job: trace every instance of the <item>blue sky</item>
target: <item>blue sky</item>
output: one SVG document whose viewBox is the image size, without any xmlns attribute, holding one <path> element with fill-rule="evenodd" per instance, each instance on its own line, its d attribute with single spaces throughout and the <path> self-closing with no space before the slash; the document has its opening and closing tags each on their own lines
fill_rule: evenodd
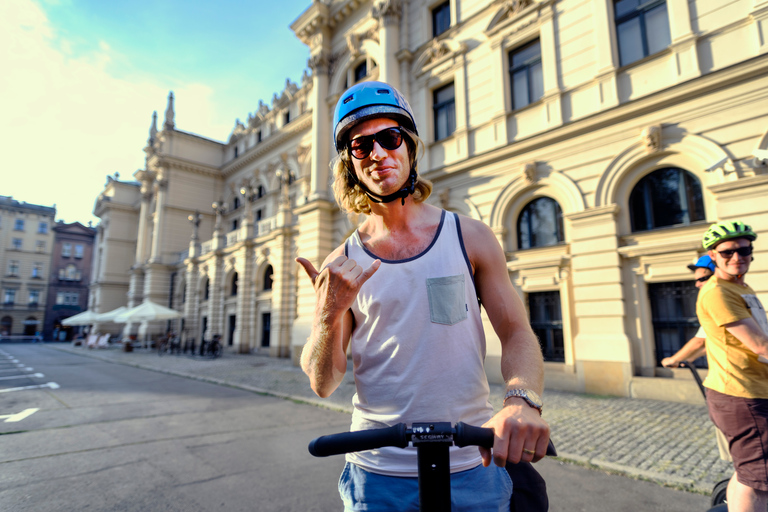
<svg viewBox="0 0 768 512">
<path fill-rule="evenodd" d="M 207 2 L 190 0 L 5 0 L 0 3 L 0 133 L 1 163 L 0 194 L 32 203 L 57 206 L 57 217 L 67 222 L 97 220 L 92 215 L 93 203 L 109 175 L 118 172 L 124 180 L 144 165 L 144 148 L 154 109 L 161 125 L 169 90 L 175 93 L 176 128 L 218 140 L 227 140 L 237 118 L 244 120 L 257 108 L 260 99 L 269 105 L 273 94 L 282 91 L 288 78 L 298 83 L 307 63 L 308 51 L 288 27 L 310 5 L 312 0 L 220 0 Z"/>
</svg>

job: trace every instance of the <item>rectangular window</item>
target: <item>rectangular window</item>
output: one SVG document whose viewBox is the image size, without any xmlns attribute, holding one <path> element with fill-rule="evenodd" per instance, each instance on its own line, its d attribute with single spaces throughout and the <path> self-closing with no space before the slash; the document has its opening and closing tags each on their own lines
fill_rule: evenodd
<svg viewBox="0 0 768 512">
<path fill-rule="evenodd" d="M 509 53 L 510 81 L 512 92 L 512 107 L 515 111 L 539 100 L 544 95 L 543 75 L 541 59 L 541 48 L 539 39 L 512 51 Z"/>
<path fill-rule="evenodd" d="M 438 36 L 450 28 L 451 19 L 450 14 L 450 1 L 445 2 L 440 4 L 432 9 L 432 18 L 433 38 Z"/>
<path fill-rule="evenodd" d="M 262 131 L 260 130 L 258 130 L 256 134 L 256 142 L 259 143 L 262 141 Z"/>
<path fill-rule="evenodd" d="M 679 282 L 656 283 L 648 284 L 648 291 L 651 304 L 652 319 L 656 351 L 656 364 L 661 367 L 661 360 L 674 354 L 690 339 L 694 336 L 699 326 L 696 314 L 696 303 L 698 291 L 689 281 L 677 281 Z M 706 357 L 695 360 L 695 366 L 707 368 Z"/>
<path fill-rule="evenodd" d="M 48 232 L 48 226 L 47 222 L 39 222 L 38 229 L 38 233 L 43 234 L 47 234 Z"/>
<path fill-rule="evenodd" d="M 558 291 L 552 292 L 539 292 L 527 294 L 531 326 L 540 343 L 545 361 L 565 362 L 564 354 L 563 327 L 561 310 L 560 295 Z"/>
<path fill-rule="evenodd" d="M 15 219 L 14 228 L 14 230 L 19 231 L 24 231 L 24 220 L 22 219 Z"/>
<path fill-rule="evenodd" d="M 56 305 L 67 305 L 74 306 L 78 304 L 79 294 L 75 292 L 57 292 L 56 299 Z"/>
<path fill-rule="evenodd" d="M 287 110 L 284 114 L 284 120 L 283 124 L 285 125 L 289 124 L 291 119 L 290 115 L 290 111 Z"/>
<path fill-rule="evenodd" d="M 42 263 L 37 262 L 33 264 L 33 265 L 31 277 L 34 278 L 41 278 L 42 276 Z"/>
<path fill-rule="evenodd" d="M 39 253 L 44 253 L 46 249 L 46 242 L 44 241 L 37 241 L 36 244 L 36 252 Z"/>
<path fill-rule="evenodd" d="M 77 243 L 74 247 L 74 257 L 79 259 L 83 258 L 84 253 L 84 249 L 83 245 Z"/>
<path fill-rule="evenodd" d="M 63 243 L 62 246 L 62 257 L 67 257 L 67 258 L 71 257 L 72 253 L 72 245 L 69 243 Z"/>
<path fill-rule="evenodd" d="M 368 75 L 367 68 L 367 61 L 364 61 L 355 68 L 354 73 L 354 82 L 358 82 L 364 79 Z"/>
<path fill-rule="evenodd" d="M 434 91 L 433 96 L 433 108 L 435 132 L 435 140 L 440 140 L 445 138 L 452 134 L 455 130 L 455 95 L 454 84 L 452 83 Z"/>
<path fill-rule="evenodd" d="M 669 46 L 671 41 L 667 8 L 665 0 L 653 0 L 644 2 L 640 0 L 614 0 L 615 20 L 620 60 L 620 65 L 624 66 L 663 50 Z"/>
<path fill-rule="evenodd" d="M 19 263 L 20 262 L 13 260 L 9 262 L 8 269 L 8 276 L 18 277 L 19 273 Z"/>
<path fill-rule="evenodd" d="M 39 298 L 40 294 L 39 290 L 30 290 L 29 292 L 28 303 L 30 306 L 33 305 L 37 305 L 39 302 Z"/>
<path fill-rule="evenodd" d="M 12 248 L 15 250 L 22 250 L 22 239 L 18 238 L 14 238 L 12 241 Z"/>
<path fill-rule="evenodd" d="M 15 303 L 16 291 L 15 289 L 5 289 L 4 292 L 4 303 L 8 305 L 11 305 Z"/>
</svg>

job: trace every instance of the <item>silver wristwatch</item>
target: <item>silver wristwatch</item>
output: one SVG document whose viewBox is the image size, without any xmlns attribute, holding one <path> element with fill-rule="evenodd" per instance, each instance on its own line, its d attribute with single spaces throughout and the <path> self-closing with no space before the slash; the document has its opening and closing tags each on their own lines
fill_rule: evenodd
<svg viewBox="0 0 768 512">
<path fill-rule="evenodd" d="M 505 395 L 503 401 L 503 405 L 506 405 L 507 400 L 512 397 L 518 397 L 522 398 L 533 408 L 537 409 L 541 415 L 543 406 L 543 402 L 537 393 L 529 389 L 509 389 Z"/>
</svg>

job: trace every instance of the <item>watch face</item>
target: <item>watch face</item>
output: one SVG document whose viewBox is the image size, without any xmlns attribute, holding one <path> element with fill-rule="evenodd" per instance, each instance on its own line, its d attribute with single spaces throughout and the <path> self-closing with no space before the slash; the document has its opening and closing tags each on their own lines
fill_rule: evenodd
<svg viewBox="0 0 768 512">
<path fill-rule="evenodd" d="M 540 407 L 542 406 L 542 401 L 538 394 L 531 390 L 525 390 L 525 393 L 530 400 Z"/>
</svg>

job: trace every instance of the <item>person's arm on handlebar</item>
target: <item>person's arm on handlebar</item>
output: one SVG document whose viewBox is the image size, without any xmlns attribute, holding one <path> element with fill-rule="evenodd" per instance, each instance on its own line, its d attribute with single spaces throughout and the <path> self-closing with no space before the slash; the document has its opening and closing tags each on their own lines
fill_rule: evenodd
<svg viewBox="0 0 768 512">
<path fill-rule="evenodd" d="M 364 282 L 370 278 L 380 265 L 380 261 L 376 260 L 368 269 L 362 269 L 355 261 L 345 257 L 342 246 L 331 253 L 325 261 L 320 272 L 310 262 L 302 257 L 295 260 L 303 267 L 313 284 L 317 298 L 311 334 L 301 354 L 301 368 L 309 376 L 312 389 L 318 396 L 325 398 L 331 395 L 341 382 L 346 371 L 347 365 L 346 352 L 353 326 L 353 318 L 350 308 Z"/>
<path fill-rule="evenodd" d="M 693 337 L 677 352 L 672 356 L 662 359 L 661 364 L 665 367 L 678 367 L 681 361 L 685 361 L 692 362 L 702 356 L 706 353 L 705 344 L 705 338 L 697 337 Z"/>
<path fill-rule="evenodd" d="M 470 261 L 472 265 L 478 294 L 496 333 L 499 337 L 502 349 L 501 370 L 508 389 L 530 389 L 541 395 L 543 389 L 543 359 L 539 343 L 529 324 L 525 308 L 509 278 L 504 254 L 493 232 L 484 223 L 461 217 L 461 228 Z M 522 461 L 535 462 L 545 456 L 549 438 L 549 426 L 541 417 L 538 411 L 530 406 L 521 398 L 509 398 L 505 407 L 483 426 L 493 428 L 495 435 L 492 457 L 496 465 L 504 466 L 507 461 L 515 463 Z M 491 451 L 481 448 L 484 466 L 488 466 L 491 461 Z M 535 451 L 534 456 L 522 450 Z"/>
</svg>

